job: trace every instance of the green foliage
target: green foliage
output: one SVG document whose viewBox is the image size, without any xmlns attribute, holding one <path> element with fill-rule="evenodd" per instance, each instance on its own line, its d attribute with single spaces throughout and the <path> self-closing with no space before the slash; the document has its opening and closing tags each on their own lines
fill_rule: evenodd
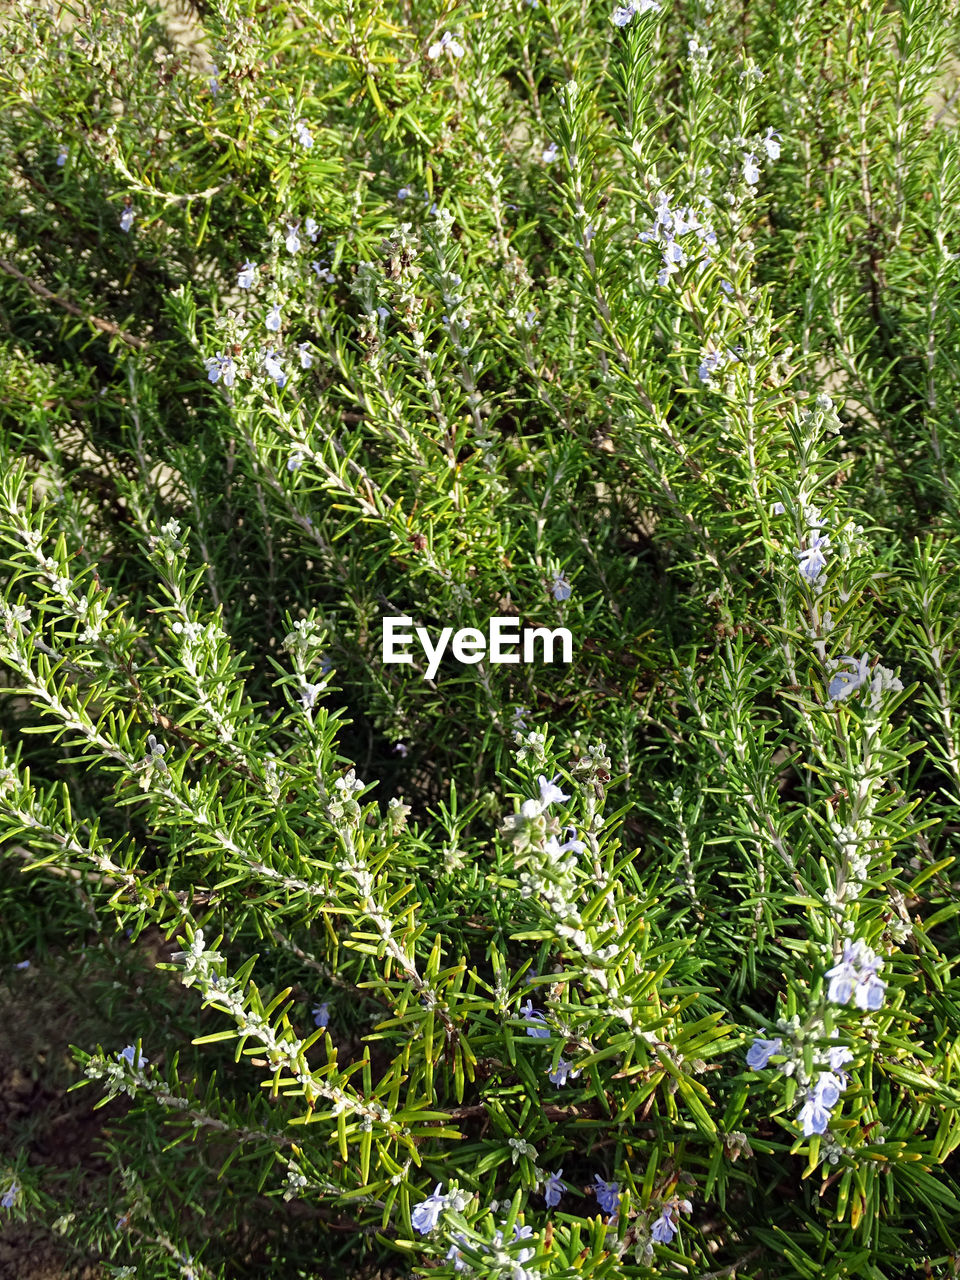
<svg viewBox="0 0 960 1280">
<path fill-rule="evenodd" d="M 960 1003 L 956 812 L 960 797 L 960 342 L 960 151 L 952 110 L 960 16 L 955 0 L 718 6 L 705 0 L 630 13 L 588 0 L 514 0 L 487 7 L 352 0 L 200 5 L 181 14 L 136 0 L 102 6 L 15 1 L 0 16 L 0 551 L 6 580 L 0 608 L 0 926 L 12 1061 L 28 1064 L 91 1125 L 77 1173 L 50 1154 L 41 1114 L 18 1114 L 0 1144 L 0 1221 L 53 1237 L 103 1277 L 347 1276 L 873 1278 L 953 1275 L 960 1234 Z M 572 662 L 465 660 L 386 662 L 384 617 L 439 633 L 504 619 L 573 636 Z M 70 1061 L 31 1049 L 30 1012 L 69 1027 Z"/>
</svg>

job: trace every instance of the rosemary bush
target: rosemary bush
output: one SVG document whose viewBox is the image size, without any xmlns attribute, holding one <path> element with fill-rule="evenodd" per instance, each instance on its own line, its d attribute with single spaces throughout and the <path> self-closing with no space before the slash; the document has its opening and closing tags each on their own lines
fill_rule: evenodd
<svg viewBox="0 0 960 1280">
<path fill-rule="evenodd" d="M 52 999 L 74 1042 L 69 1062 L 32 1063 L 95 1129 L 78 1168 L 54 1159 L 43 1115 L 17 1113 L 0 1140 L 0 1228 L 19 1235 L 22 1276 L 44 1235 L 89 1274 L 154 1277 L 754 1277 L 955 1277 L 960 1231 L 960 977 L 956 853 L 960 796 L 960 148 L 953 116 L 960 10 L 954 0 L 741 0 L 503 0 L 474 8 L 438 0 L 227 0 L 180 15 L 138 0 L 102 5 L 16 0 L 1 12 L 0 371 L 2 986 L 7 1057 L 29 1057 L 16 1029 Z M 492 618 L 572 637 L 572 654 L 503 663 L 477 651 Z M 431 635 L 468 628 L 467 644 L 386 661 L 385 618 Z"/>
</svg>

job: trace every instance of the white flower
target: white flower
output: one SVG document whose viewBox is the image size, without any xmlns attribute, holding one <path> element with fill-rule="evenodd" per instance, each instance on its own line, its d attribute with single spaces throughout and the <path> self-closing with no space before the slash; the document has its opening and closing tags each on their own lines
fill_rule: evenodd
<svg viewBox="0 0 960 1280">
<path fill-rule="evenodd" d="M 274 304 L 267 316 L 265 322 L 265 327 L 270 331 L 275 332 L 280 329 L 281 319 L 280 310 L 278 305 Z"/>
<path fill-rule="evenodd" d="M 301 146 L 307 149 L 312 148 L 314 141 L 310 133 L 304 120 L 298 120 L 296 127 L 297 139 Z"/>
<path fill-rule="evenodd" d="M 551 142 L 542 154 L 542 161 L 547 164 L 553 163 L 557 158 L 559 154 L 559 150 L 556 142 Z"/>
<path fill-rule="evenodd" d="M 309 344 L 305 342 L 299 344 L 298 349 L 302 369 L 308 369 L 312 367 L 313 363 L 313 358 L 309 351 Z"/>
<path fill-rule="evenodd" d="M 255 280 L 256 264 L 250 261 L 246 261 L 238 275 L 237 284 L 239 288 L 246 289 L 251 288 Z"/>
<path fill-rule="evenodd" d="M 766 151 L 768 158 L 772 160 L 777 160 L 780 155 L 780 134 L 770 126 L 762 140 L 762 144 Z"/>
<path fill-rule="evenodd" d="M 297 253 L 301 247 L 301 244 L 296 226 L 292 224 L 288 224 L 287 233 L 285 240 L 285 246 L 290 253 Z"/>
<path fill-rule="evenodd" d="M 438 59 L 444 49 L 448 49 L 453 56 L 458 58 L 463 56 L 465 51 L 463 46 L 454 38 L 450 32 L 445 32 L 440 41 L 435 43 L 429 47 L 427 55 L 432 60 Z"/>
<path fill-rule="evenodd" d="M 756 156 L 751 153 L 744 156 L 743 165 L 743 171 L 744 181 L 751 186 L 756 185 L 759 180 L 760 172 L 756 163 Z"/>
<path fill-rule="evenodd" d="M 269 377 L 272 378 L 278 388 L 282 389 L 287 379 L 287 376 L 279 363 L 275 358 L 275 352 L 269 351 L 263 355 L 262 361 L 264 370 Z"/>
</svg>

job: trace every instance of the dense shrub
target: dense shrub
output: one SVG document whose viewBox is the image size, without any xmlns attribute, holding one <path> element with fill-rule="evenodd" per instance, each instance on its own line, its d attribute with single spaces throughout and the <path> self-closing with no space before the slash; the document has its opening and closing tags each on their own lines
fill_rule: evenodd
<svg viewBox="0 0 960 1280">
<path fill-rule="evenodd" d="M 960 15 L 956 3 L 791 0 L 763 6 L 696 0 L 506 0 L 475 7 L 424 0 L 232 0 L 179 15 L 133 0 L 99 6 L 18 0 L 1 13 L 0 536 L 3 563 L 0 806 L 5 1058 L 46 1082 L 44 1106 L 17 1110 L 0 1141 L 0 1215 L 27 1273 L 45 1234 L 96 1275 L 336 1277 L 888 1277 L 956 1275 L 960 1189 L 948 1159 L 960 1142 L 957 813 L 960 796 L 960 413 L 960 151 L 953 114 Z M 499 664 L 477 651 L 492 618 L 570 635 L 572 654 Z M 384 619 L 428 635 L 474 627 L 476 645 L 386 662 Z M 33 1052 L 30 1026 L 56 1025 L 72 1055 Z M 86 1124 L 74 1164 L 58 1158 L 55 1123 Z"/>
</svg>

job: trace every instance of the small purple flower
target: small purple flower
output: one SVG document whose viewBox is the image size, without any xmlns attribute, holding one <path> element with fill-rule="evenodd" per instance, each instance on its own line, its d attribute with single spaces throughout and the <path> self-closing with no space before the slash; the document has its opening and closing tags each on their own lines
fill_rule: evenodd
<svg viewBox="0 0 960 1280">
<path fill-rule="evenodd" d="M 285 240 L 285 246 L 290 253 L 293 254 L 299 251 L 301 247 L 301 241 L 300 241 L 297 227 L 293 224 L 288 224 Z"/>
<path fill-rule="evenodd" d="M 576 1079 L 581 1074 L 579 1070 L 573 1069 L 572 1064 L 568 1062 L 561 1057 L 558 1062 L 557 1069 L 548 1072 L 548 1078 L 556 1087 L 564 1087 L 569 1079 Z"/>
<path fill-rule="evenodd" d="M 148 1064 L 149 1060 L 140 1051 L 139 1055 L 135 1045 L 127 1046 L 117 1054 L 118 1059 L 124 1060 L 133 1067 L 138 1069 Z"/>
<path fill-rule="evenodd" d="M 553 1208 L 558 1205 L 565 1190 L 565 1184 L 560 1180 L 563 1170 L 561 1166 L 555 1173 L 550 1174 L 545 1184 L 543 1193 L 547 1207 Z"/>
<path fill-rule="evenodd" d="M 67 148 L 61 145 L 59 149 L 56 162 L 59 167 L 63 167 L 66 163 L 69 153 Z"/>
<path fill-rule="evenodd" d="M 326 283 L 331 284 L 335 283 L 336 278 L 332 271 L 320 261 L 315 261 L 311 263 L 311 268 L 316 274 L 320 280 Z"/>
<path fill-rule="evenodd" d="M 17 970 L 25 970 L 29 968 L 31 963 L 29 959 L 24 960 L 16 963 L 13 967 Z"/>
<path fill-rule="evenodd" d="M 397 199 L 402 201 L 407 199 L 412 193 L 410 187 L 404 186 L 397 191 Z"/>
<path fill-rule="evenodd" d="M 314 144 L 314 140 L 304 120 L 299 120 L 296 126 L 297 140 L 301 146 L 307 149 L 312 148 Z"/>
<path fill-rule="evenodd" d="M 551 588 L 554 599 L 558 602 L 563 602 L 570 598 L 572 591 L 571 585 L 562 574 L 555 577 Z"/>
<path fill-rule="evenodd" d="M 304 221 L 303 228 L 306 235 L 310 238 L 311 242 L 316 242 L 319 230 L 319 226 L 313 217 L 307 216 Z"/>
<path fill-rule="evenodd" d="M 123 232 L 129 232 L 135 217 L 135 212 L 131 207 L 127 207 L 123 211 L 120 218 L 120 227 Z"/>
<path fill-rule="evenodd" d="M 12 1208 L 16 1202 L 20 1192 L 20 1186 L 16 1181 L 12 1181 L 9 1186 L 0 1199 L 0 1207 L 7 1209 Z"/>
<path fill-rule="evenodd" d="M 747 1065 L 753 1070 L 762 1070 L 767 1066 L 771 1056 L 782 1052 L 782 1042 L 780 1038 L 769 1040 L 758 1037 L 754 1041 L 746 1056 Z"/>
<path fill-rule="evenodd" d="M 265 326 L 268 331 L 275 332 L 279 331 L 281 324 L 281 313 L 278 305 L 274 303 L 265 320 Z"/>
<path fill-rule="evenodd" d="M 298 349 L 301 366 L 301 368 L 308 369 L 312 367 L 313 363 L 313 357 L 309 350 L 309 344 L 305 342 L 299 344 Z"/>
<path fill-rule="evenodd" d="M 237 284 L 239 288 L 246 289 L 250 289 L 253 285 L 257 268 L 256 264 L 248 260 L 244 264 L 238 275 Z"/>
<path fill-rule="evenodd" d="M 414 1208 L 411 1217 L 412 1224 L 416 1230 L 422 1234 L 427 1234 L 435 1228 L 439 1220 L 440 1215 L 446 1207 L 446 1197 L 441 1194 L 441 1184 L 437 1183 L 433 1194 Z"/>
<path fill-rule="evenodd" d="M 394 754 L 398 755 L 401 759 L 405 759 L 409 753 L 409 748 L 403 741 L 396 743 L 393 749 Z"/>
<path fill-rule="evenodd" d="M 552 141 L 542 153 L 542 161 L 546 164 L 551 164 L 555 162 L 559 154 L 559 149 L 557 143 Z"/>
<path fill-rule="evenodd" d="M 321 1029 L 325 1029 L 329 1021 L 329 1005 L 326 1001 L 314 1006 L 311 1011 L 313 1016 L 315 1027 Z"/>
<path fill-rule="evenodd" d="M 734 292 L 734 288 L 732 284 L 729 280 L 722 280 L 720 283 L 720 287 L 728 296 L 732 296 Z"/>
<path fill-rule="evenodd" d="M 773 127 L 768 127 L 766 134 L 762 140 L 762 144 L 766 151 L 768 158 L 775 161 L 780 158 L 780 144 L 779 140 L 781 136 Z"/>
<path fill-rule="evenodd" d="M 665 1208 L 653 1224 L 651 1231 L 651 1237 L 654 1242 L 660 1244 L 670 1244 L 677 1232 L 677 1228 L 674 1224 L 669 1209 Z"/>
<path fill-rule="evenodd" d="M 780 515 L 785 514 L 785 507 L 783 502 L 777 501 L 772 504 L 771 511 L 772 515 Z"/>
<path fill-rule="evenodd" d="M 528 999 L 525 1004 L 520 1006 L 519 1012 L 527 1022 L 540 1025 L 529 1025 L 525 1028 L 527 1036 L 532 1038 L 549 1039 L 551 1034 L 549 1029 L 543 1025 L 544 1021 L 543 1014 L 532 1005 L 532 1001 Z"/>
<path fill-rule="evenodd" d="M 604 1214 L 613 1215 L 618 1212 L 620 1200 L 619 1184 L 615 1181 L 605 1181 L 599 1175 L 595 1175 L 595 1194 L 598 1205 Z"/>
<path fill-rule="evenodd" d="M 756 162 L 757 158 L 753 153 L 744 156 L 743 165 L 743 171 L 744 181 L 749 185 L 754 186 L 759 182 L 760 173 Z"/>
</svg>

